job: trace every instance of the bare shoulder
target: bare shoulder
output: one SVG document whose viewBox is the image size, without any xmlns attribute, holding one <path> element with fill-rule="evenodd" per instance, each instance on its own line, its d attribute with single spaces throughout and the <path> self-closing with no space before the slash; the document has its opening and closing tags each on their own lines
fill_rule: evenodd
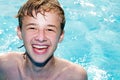
<svg viewBox="0 0 120 80">
<path fill-rule="evenodd" d="M 59 62 L 62 66 L 63 67 L 63 70 L 61 70 L 62 71 L 61 77 L 63 80 L 87 80 L 87 73 L 86 70 L 81 65 L 77 64 L 71 62 L 63 59 L 58 59 L 59 60 Z M 64 66 L 63 66 L 64 65 Z M 66 78 L 65 77 L 66 77 Z M 65 79 L 64 78 L 65 78 Z"/>
<path fill-rule="evenodd" d="M 1 63 L 0 68 L 3 67 L 1 66 L 6 67 L 11 65 L 15 65 L 17 63 L 18 59 L 22 58 L 21 57 L 21 54 L 17 53 L 3 53 L 5 54 L 0 53 L 0 65 Z"/>
<path fill-rule="evenodd" d="M 11 53 L 0 53 L 0 60 L 6 60 L 6 61 L 9 60 L 9 61 L 13 59 L 20 58 L 22 54 L 23 53 L 11 52 Z M 10 59 L 10 60 L 9 60 Z"/>
<path fill-rule="evenodd" d="M 0 53 L 0 80 L 8 80 L 6 79 L 7 77 L 6 76 L 10 74 L 13 74 L 11 73 L 15 71 L 18 69 L 16 69 L 18 65 L 19 62 L 17 62 L 22 60 L 20 60 L 21 54 L 17 53 L 3 53 L 5 54 Z"/>
</svg>

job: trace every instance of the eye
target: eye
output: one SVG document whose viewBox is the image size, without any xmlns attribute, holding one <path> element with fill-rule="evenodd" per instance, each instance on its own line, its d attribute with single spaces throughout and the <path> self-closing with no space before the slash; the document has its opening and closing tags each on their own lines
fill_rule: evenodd
<svg viewBox="0 0 120 80">
<path fill-rule="evenodd" d="M 49 28 L 45 30 L 48 32 L 56 33 L 56 30 L 53 28 Z"/>
<path fill-rule="evenodd" d="M 28 29 L 35 30 L 35 28 L 33 27 L 31 27 Z"/>
<path fill-rule="evenodd" d="M 47 29 L 47 31 L 55 31 L 52 29 Z"/>
<path fill-rule="evenodd" d="M 29 30 L 37 30 L 37 28 L 35 27 L 30 26 L 26 29 Z"/>
<path fill-rule="evenodd" d="M 47 27 L 46 30 L 48 32 L 56 32 L 56 28 L 54 27 Z"/>
</svg>

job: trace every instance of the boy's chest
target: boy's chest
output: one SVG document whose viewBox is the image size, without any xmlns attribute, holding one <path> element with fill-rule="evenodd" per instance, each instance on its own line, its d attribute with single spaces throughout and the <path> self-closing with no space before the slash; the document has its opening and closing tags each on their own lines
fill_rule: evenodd
<svg viewBox="0 0 120 80">
<path fill-rule="evenodd" d="M 51 74 L 48 76 L 49 75 L 40 76 L 36 76 L 38 77 L 31 75 L 33 74 L 29 75 L 25 74 L 25 73 L 18 69 L 14 70 L 16 69 L 12 70 L 8 70 L 8 72 L 6 72 L 6 78 L 2 80 L 73 80 L 71 76 L 69 76 L 70 74 L 65 75 L 64 73 L 64 75 L 61 73 Z"/>
</svg>

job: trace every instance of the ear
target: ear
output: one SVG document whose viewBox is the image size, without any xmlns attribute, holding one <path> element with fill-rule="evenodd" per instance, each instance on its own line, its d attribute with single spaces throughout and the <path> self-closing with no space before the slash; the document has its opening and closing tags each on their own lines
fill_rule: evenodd
<svg viewBox="0 0 120 80">
<path fill-rule="evenodd" d="M 60 35 L 59 43 L 60 41 L 61 43 L 64 37 L 64 30 Z"/>
<path fill-rule="evenodd" d="M 17 30 L 17 36 L 18 36 L 21 41 L 22 39 L 22 35 L 20 27 L 18 25 Z"/>
</svg>

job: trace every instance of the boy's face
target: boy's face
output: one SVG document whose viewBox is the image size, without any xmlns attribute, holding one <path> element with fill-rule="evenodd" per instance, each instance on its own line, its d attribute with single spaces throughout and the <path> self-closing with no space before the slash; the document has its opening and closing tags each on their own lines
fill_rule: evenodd
<svg viewBox="0 0 120 80">
<path fill-rule="evenodd" d="M 24 44 L 25 47 L 28 54 L 35 62 L 42 63 L 46 61 L 54 52 L 56 49 L 58 43 L 62 40 L 64 35 L 63 32 L 61 35 L 61 27 L 60 22 L 61 24 L 61 19 L 57 13 L 50 12 L 46 12 L 44 17 L 43 15 L 39 13 L 34 17 L 26 16 L 23 18 L 22 25 L 22 30 L 20 30 L 19 26 L 18 28 L 18 32 L 17 30 L 18 36 L 19 38 L 23 40 Z"/>
</svg>

